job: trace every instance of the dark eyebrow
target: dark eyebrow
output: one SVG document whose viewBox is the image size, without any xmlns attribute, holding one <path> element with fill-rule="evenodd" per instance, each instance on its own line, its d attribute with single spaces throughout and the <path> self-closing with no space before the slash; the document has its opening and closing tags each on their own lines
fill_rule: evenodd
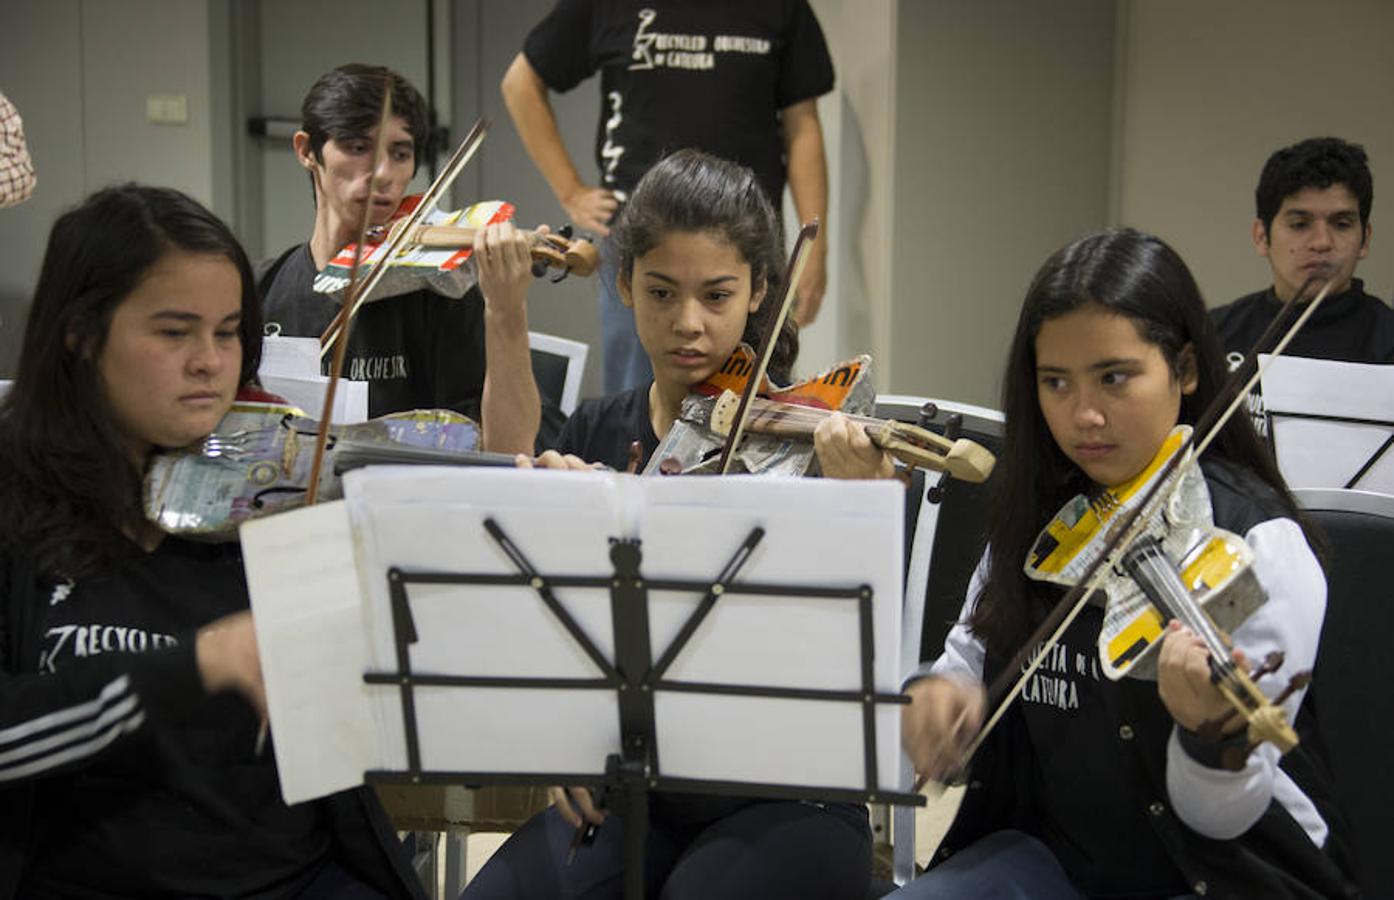
<svg viewBox="0 0 1394 900">
<path fill-rule="evenodd" d="M 1141 364 L 1141 360 L 1136 358 L 1110 358 L 1090 364 L 1086 371 L 1099 371 L 1122 366 L 1136 366 Z M 1062 367 L 1046 365 L 1037 365 L 1037 372 L 1043 374 L 1067 374 L 1068 370 Z"/>
<path fill-rule="evenodd" d="M 203 317 L 195 313 L 178 310 L 162 310 L 152 314 L 150 318 L 154 320 L 172 320 L 180 322 L 194 323 L 201 321 Z M 221 321 L 226 322 L 240 321 L 243 313 L 239 310 L 224 317 Z"/>
<path fill-rule="evenodd" d="M 727 282 L 739 280 L 738 276 L 731 274 L 711 278 L 702 283 L 705 286 L 713 286 Z M 661 272 L 651 270 L 644 273 L 648 277 L 655 278 L 670 284 L 676 285 L 679 282 L 674 278 Z"/>
</svg>

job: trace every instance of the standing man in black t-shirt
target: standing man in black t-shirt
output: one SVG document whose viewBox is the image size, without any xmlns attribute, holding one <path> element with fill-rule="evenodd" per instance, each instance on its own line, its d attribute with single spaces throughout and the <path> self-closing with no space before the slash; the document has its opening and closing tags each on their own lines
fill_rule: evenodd
<svg viewBox="0 0 1394 900">
<path fill-rule="evenodd" d="M 526 309 L 527 288 L 532 279 L 526 239 L 507 222 L 482 230 L 472 261 L 479 283 L 457 300 L 423 289 L 364 305 L 353 319 L 343 377 L 369 382 L 368 410 L 371 417 L 418 408 L 449 408 L 480 422 L 483 449 L 531 454 L 539 422 L 539 398 L 531 367 Z M 399 205 L 415 171 L 428 130 L 424 98 L 408 81 L 386 68 L 353 64 L 337 68 L 316 81 L 302 104 L 302 128 L 292 139 L 298 161 L 310 174 L 317 216 L 310 241 L 290 248 L 258 269 L 258 288 L 269 333 L 319 337 L 339 309 L 339 299 L 313 290 L 314 279 L 338 250 L 356 239 L 365 204 L 372 205 L 371 223 L 383 225 Z M 393 110 L 384 158 L 379 162 L 376 181 L 370 172 L 385 79 L 391 77 Z"/>
<path fill-rule="evenodd" d="M 1274 152 L 1265 163 L 1256 192 L 1256 214 L 1251 234 L 1258 253 L 1268 259 L 1273 276 L 1272 286 L 1211 311 L 1231 368 L 1237 367 L 1286 301 L 1296 295 L 1313 275 L 1336 280 L 1327 298 L 1287 348 L 1288 355 L 1364 363 L 1394 363 L 1394 310 L 1364 291 L 1362 280 L 1353 277 L 1359 261 L 1367 255 L 1371 236 L 1372 177 L 1363 147 L 1335 138 L 1312 138 Z M 1261 431 L 1264 427 L 1261 395 L 1254 393 L 1249 404 Z M 1320 288 L 1319 282 L 1302 301 L 1309 301 Z"/>
<path fill-rule="evenodd" d="M 608 236 L 608 223 L 644 172 L 665 154 L 690 146 L 753 168 L 777 210 L 787 178 L 799 220 L 826 219 L 827 176 L 816 98 L 832 90 L 833 70 L 821 29 L 806 0 L 705 0 L 699 4 L 673 0 L 558 0 L 556 8 L 531 31 L 502 82 L 503 97 L 527 150 L 570 219 L 582 230 Z M 653 376 L 634 329 L 632 312 L 621 304 L 615 284 L 615 255 L 608 239 L 602 242 L 600 289 L 605 393 L 613 393 L 645 383 Z M 595 146 L 600 185 L 583 181 L 560 137 L 549 101 L 549 91 L 566 92 L 599 70 L 603 99 Z M 805 326 L 816 318 L 826 282 L 826 238 L 817 242 L 798 290 L 797 321 Z"/>
</svg>

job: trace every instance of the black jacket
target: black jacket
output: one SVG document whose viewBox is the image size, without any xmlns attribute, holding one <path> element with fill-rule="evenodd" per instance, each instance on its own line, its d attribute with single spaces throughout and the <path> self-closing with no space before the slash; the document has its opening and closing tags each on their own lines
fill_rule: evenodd
<svg viewBox="0 0 1394 900">
<path fill-rule="evenodd" d="M 0 554 L 0 722 L 22 722 L 9 736 L 0 727 L 0 742 L 23 744 L 25 730 L 40 716 L 89 704 L 100 704 L 116 690 L 126 695 L 129 714 L 115 719 L 114 737 L 101 753 L 118 748 L 205 701 L 191 642 L 151 653 L 106 653 L 52 675 L 35 676 L 30 662 L 39 656 L 42 611 L 54 586 L 40 581 L 29 563 Z M 317 801 L 319 817 L 329 835 L 329 857 L 354 876 L 391 898 L 416 898 L 424 896 L 382 807 L 369 788 L 358 788 Z M 36 780 L 11 767 L 0 783 L 0 900 L 15 898 L 33 850 Z M 57 779 L 78 772 L 101 756 L 97 754 L 43 769 L 43 779 Z"/>
</svg>

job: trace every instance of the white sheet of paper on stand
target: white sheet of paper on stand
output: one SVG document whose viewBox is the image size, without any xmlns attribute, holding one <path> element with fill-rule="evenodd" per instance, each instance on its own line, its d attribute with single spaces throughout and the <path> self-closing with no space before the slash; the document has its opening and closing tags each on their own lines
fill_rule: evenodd
<svg viewBox="0 0 1394 900">
<path fill-rule="evenodd" d="M 1394 425 L 1336 422 L 1320 418 L 1294 418 L 1280 415 L 1286 413 L 1394 422 L 1394 365 L 1363 364 L 1284 356 L 1276 359 L 1263 376 L 1264 407 L 1272 413 L 1272 437 L 1279 466 L 1290 488 L 1343 488 L 1394 433 Z M 1352 488 L 1394 494 L 1394 449 L 1389 450 Z"/>
<path fill-rule="evenodd" d="M 361 784 L 364 771 L 379 765 L 378 741 L 368 687 L 361 681 L 367 649 L 362 590 L 358 578 L 347 505 L 340 500 L 247 522 L 240 530 L 247 579 L 265 683 L 273 741 L 283 798 L 289 805 Z"/>
<path fill-rule="evenodd" d="M 875 689 L 897 692 L 903 488 L 897 483 L 731 478 L 652 479 L 611 473 L 375 467 L 349 473 L 344 484 L 350 529 L 334 527 L 339 543 L 354 546 L 352 576 L 340 572 L 336 590 L 356 582 L 365 638 L 335 649 L 333 667 L 351 684 L 330 688 L 323 679 L 282 683 L 297 664 L 274 658 L 266 662 L 274 732 L 286 798 L 312 796 L 361 782 L 363 770 L 407 768 L 401 692 L 397 685 L 362 685 L 363 671 L 397 671 L 387 571 L 516 575 L 516 565 L 482 529 L 484 518 L 493 518 L 542 576 L 611 576 L 611 538 L 639 538 L 644 579 L 699 580 L 698 591 L 650 591 L 651 652 L 656 660 L 753 526 L 766 531 L 737 582 L 847 588 L 871 585 Z M 659 689 L 654 703 L 662 774 L 672 777 L 864 789 L 863 709 L 857 702 L 707 695 Z M 416 687 L 415 696 L 422 767 L 428 771 L 601 775 L 606 755 L 619 751 L 618 699 L 614 689 Z M 752 595 L 735 590 L 725 594 L 666 676 L 671 680 L 861 691 L 860 622 L 856 600 Z M 418 642 L 408 647 L 415 674 L 598 679 L 602 668 L 581 651 L 531 588 L 407 582 L 406 591 Z M 264 657 L 301 652 L 290 634 L 273 633 L 293 624 L 302 640 L 312 622 L 347 621 L 343 610 L 323 600 L 263 622 L 259 592 L 295 603 L 273 571 L 294 566 L 293 533 L 252 535 L 257 523 L 244 527 L 244 543 Z M 319 704 L 368 719 L 372 752 L 353 742 L 351 762 L 323 765 L 338 748 L 304 734 L 313 747 L 281 746 L 303 732 L 278 726 L 277 714 Z M 608 586 L 555 589 L 556 597 L 607 660 L 615 651 Z M 882 706 L 875 713 L 879 790 L 905 789 L 899 783 L 899 707 Z M 324 554 L 316 568 L 347 565 L 344 553 Z M 352 676 L 343 659 L 350 646 L 362 655 Z M 322 766 L 310 773 L 305 763 L 317 757 Z"/>
</svg>

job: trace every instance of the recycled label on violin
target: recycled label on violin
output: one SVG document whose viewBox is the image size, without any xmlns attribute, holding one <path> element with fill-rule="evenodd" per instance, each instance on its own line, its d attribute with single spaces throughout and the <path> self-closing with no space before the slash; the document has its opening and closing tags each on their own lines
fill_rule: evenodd
<svg viewBox="0 0 1394 900">
<path fill-rule="evenodd" d="M 472 256 L 472 248 L 435 248 L 410 244 L 390 262 L 388 271 L 367 302 L 408 293 L 424 287 L 440 295 L 455 298 L 463 296 L 475 282 L 472 273 L 462 264 Z M 494 200 L 476 203 L 462 210 L 447 211 L 432 210 L 423 217 L 422 225 L 462 225 L 478 228 L 512 219 L 516 209 L 510 202 Z M 356 244 L 350 243 L 337 253 L 315 279 L 313 287 L 316 292 L 338 296 L 349 284 Z M 365 254 L 360 264 L 360 279 L 381 262 L 388 242 L 385 237 L 381 242 L 365 244 Z M 411 195 L 403 200 L 388 222 L 388 226 L 411 214 L 420 202 L 422 195 Z"/>
<path fill-rule="evenodd" d="M 711 415 L 716 399 L 725 391 L 742 392 L 755 369 L 755 355 L 749 346 L 741 343 L 722 367 L 702 384 L 695 386 L 684 401 L 680 415 L 651 457 L 644 474 L 657 474 L 665 463 L 683 473 L 704 473 L 713 470 L 725 438 L 711 429 Z M 772 401 L 855 414 L 869 413 L 874 406 L 875 390 L 869 375 L 871 358 L 863 353 L 809 378 L 783 388 L 764 379 L 761 393 Z M 793 438 L 747 432 L 737 456 L 741 469 L 747 473 L 803 476 L 815 460 L 812 442 L 806 438 Z"/>
<path fill-rule="evenodd" d="M 765 377 L 757 393 L 772 401 L 789 403 L 829 410 L 841 410 L 869 367 L 870 358 L 865 355 L 854 357 L 812 377 L 778 389 Z M 749 346 L 742 342 L 720 369 L 692 390 L 705 396 L 716 397 L 727 390 L 739 395 L 743 392 L 755 367 L 755 354 Z"/>
</svg>

